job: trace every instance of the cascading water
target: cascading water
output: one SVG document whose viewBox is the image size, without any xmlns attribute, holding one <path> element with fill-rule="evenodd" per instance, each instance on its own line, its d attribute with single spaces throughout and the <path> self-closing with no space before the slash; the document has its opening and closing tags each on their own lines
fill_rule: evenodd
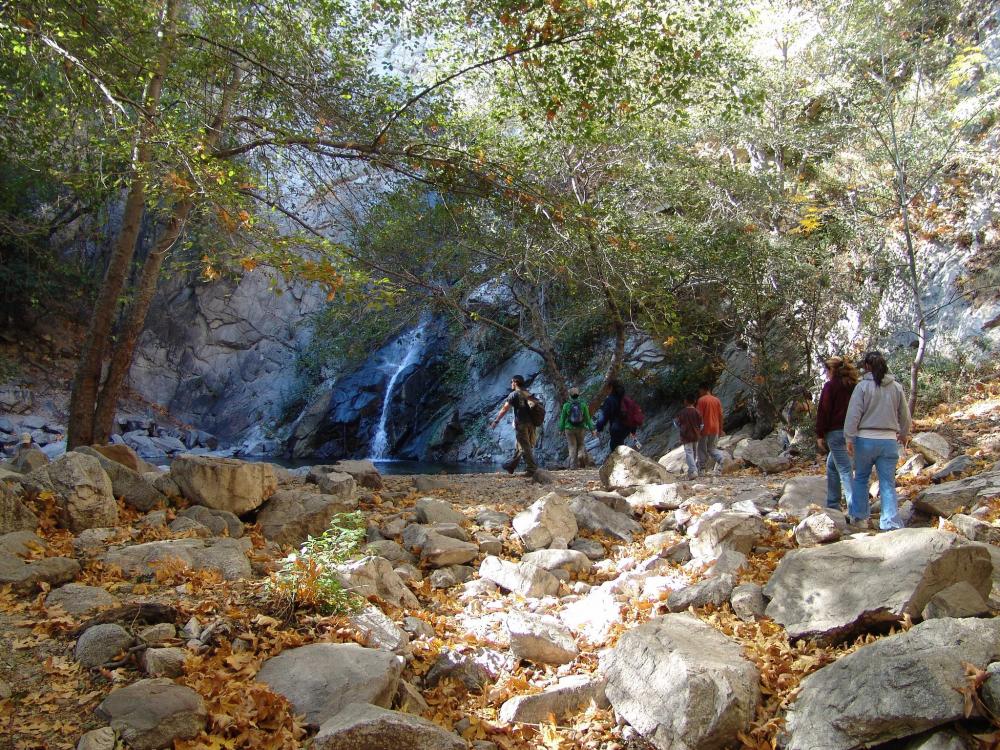
<svg viewBox="0 0 1000 750">
<path fill-rule="evenodd" d="M 427 324 L 424 320 L 409 334 L 409 341 L 405 354 L 399 362 L 391 376 L 386 387 L 379 422 L 369 449 L 370 459 L 388 459 L 388 437 L 386 429 L 392 398 L 398 378 L 409 367 L 417 361 L 422 351 L 424 342 L 424 332 Z M 397 343 L 402 344 L 406 337 L 400 339 Z"/>
</svg>

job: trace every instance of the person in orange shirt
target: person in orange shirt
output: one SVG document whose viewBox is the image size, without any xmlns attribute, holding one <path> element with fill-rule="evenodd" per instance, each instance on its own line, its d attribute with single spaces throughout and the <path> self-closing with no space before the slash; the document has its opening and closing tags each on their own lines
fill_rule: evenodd
<svg viewBox="0 0 1000 750">
<path fill-rule="evenodd" d="M 721 401 L 713 395 L 709 384 L 702 384 L 699 388 L 699 396 L 696 408 L 702 419 L 703 427 L 698 443 L 699 466 L 706 471 L 709 465 L 709 456 L 714 462 L 713 474 L 719 474 L 725 454 L 717 448 L 718 439 L 723 433 L 723 412 Z"/>
</svg>

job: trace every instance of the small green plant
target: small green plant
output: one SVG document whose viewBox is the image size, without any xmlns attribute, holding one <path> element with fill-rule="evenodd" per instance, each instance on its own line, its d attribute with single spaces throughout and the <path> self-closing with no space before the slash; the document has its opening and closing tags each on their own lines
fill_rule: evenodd
<svg viewBox="0 0 1000 750">
<path fill-rule="evenodd" d="M 361 513 L 356 511 L 334 515 L 327 530 L 317 537 L 308 537 L 298 553 L 291 554 L 283 562 L 281 569 L 271 575 L 265 586 L 265 594 L 274 607 L 289 618 L 298 609 L 311 609 L 325 615 L 355 612 L 364 604 L 362 598 L 344 589 L 335 567 L 357 555 L 366 536 L 366 525 Z"/>
</svg>

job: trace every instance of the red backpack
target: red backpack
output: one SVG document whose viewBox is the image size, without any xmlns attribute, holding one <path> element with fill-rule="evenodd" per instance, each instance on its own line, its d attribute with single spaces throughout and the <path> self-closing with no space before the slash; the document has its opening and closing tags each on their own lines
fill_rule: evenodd
<svg viewBox="0 0 1000 750">
<path fill-rule="evenodd" d="M 620 420 L 623 426 L 631 432 L 635 431 L 643 425 L 644 419 L 644 415 L 639 405 L 632 399 L 628 396 L 624 396 L 621 401 L 620 412 Z"/>
</svg>

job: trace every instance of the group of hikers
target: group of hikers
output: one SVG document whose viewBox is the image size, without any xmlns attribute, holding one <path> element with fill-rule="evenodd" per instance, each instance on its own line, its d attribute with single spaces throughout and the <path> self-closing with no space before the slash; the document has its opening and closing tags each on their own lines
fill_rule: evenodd
<svg viewBox="0 0 1000 750">
<path fill-rule="evenodd" d="M 867 527 L 870 512 L 869 483 L 873 469 L 877 473 L 881 508 L 879 526 L 883 531 L 901 528 L 895 483 L 900 444 L 907 443 L 912 419 L 903 389 L 888 371 L 886 360 L 879 351 L 869 351 L 860 359 L 861 373 L 850 360 L 836 355 L 825 360 L 826 379 L 813 420 L 810 400 L 794 400 L 787 418 L 791 425 L 807 414 L 810 422 L 806 434 L 814 431 L 816 450 L 826 455 L 827 507 L 840 510 L 842 497 L 846 501 L 848 524 Z M 610 391 L 599 410 L 596 423 L 578 388 L 572 387 L 559 413 L 558 429 L 567 436 L 569 469 L 587 466 L 590 460 L 585 444 L 587 432 L 595 436 L 607 426 L 612 451 L 630 439 L 639 447 L 636 432 L 644 420 L 640 407 L 626 394 L 623 384 L 616 379 L 609 382 Z M 684 451 L 688 479 L 694 479 L 708 472 L 719 474 L 726 455 L 717 446 L 723 433 L 723 406 L 707 382 L 698 388 L 698 395 L 685 396 L 682 409 L 674 419 Z M 512 474 L 523 459 L 527 476 L 533 476 L 538 467 L 534 454 L 538 428 L 544 419 L 544 407 L 525 387 L 525 378 L 516 374 L 511 381 L 511 391 L 491 425 L 494 429 L 507 412 L 513 409 L 516 441 L 514 454 L 502 467 Z"/>
<path fill-rule="evenodd" d="M 903 524 L 899 516 L 895 477 L 901 444 L 905 446 L 909 439 L 911 417 L 906 397 L 901 386 L 889 372 L 884 356 L 878 351 L 868 351 L 861 360 L 862 372 L 858 371 L 851 361 L 842 357 L 832 357 L 824 361 L 827 379 L 821 393 L 815 424 L 817 448 L 826 454 L 827 506 L 839 510 L 842 492 L 846 500 L 848 523 L 867 525 L 870 513 L 869 484 L 873 467 L 877 474 L 881 509 L 879 527 L 882 531 L 902 528 Z"/>
<path fill-rule="evenodd" d="M 639 405 L 626 394 L 623 384 L 616 378 L 609 382 L 609 392 L 602 404 L 595 422 L 577 387 L 569 388 L 569 399 L 562 404 L 558 421 L 558 429 L 565 434 L 568 446 L 568 467 L 574 469 L 589 466 L 590 458 L 585 445 L 587 432 L 596 437 L 607 426 L 609 435 L 611 452 L 631 439 L 639 449 L 636 431 L 643 425 L 644 417 Z M 537 398 L 526 390 L 524 376 L 516 375 L 511 378 L 511 391 L 491 425 L 494 429 L 508 412 L 513 409 L 516 443 L 514 454 L 502 466 L 509 473 L 514 473 L 523 458 L 525 465 L 525 475 L 533 475 L 538 468 L 534 453 L 537 431 L 545 414 Z M 709 460 L 715 461 L 715 472 L 719 471 L 724 455 L 716 446 L 722 432 L 723 414 L 721 401 L 711 393 L 711 385 L 705 384 L 700 387 L 697 403 L 697 436 L 692 439 L 701 458 L 700 465 L 707 466 Z M 697 476 L 696 458 L 690 458 L 688 464 L 690 472 Z M 688 433 L 682 431 L 682 441 Z"/>
</svg>

